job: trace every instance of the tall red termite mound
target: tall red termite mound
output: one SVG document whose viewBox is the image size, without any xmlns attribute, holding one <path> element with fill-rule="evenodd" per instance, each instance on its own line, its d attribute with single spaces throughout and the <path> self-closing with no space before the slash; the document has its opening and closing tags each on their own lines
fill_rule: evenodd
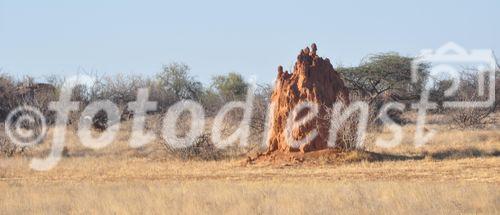
<svg viewBox="0 0 500 215">
<path fill-rule="evenodd" d="M 271 122 L 268 153 L 277 151 L 288 152 L 298 151 L 307 152 L 326 149 L 329 135 L 330 120 L 328 118 L 328 108 L 331 108 L 335 102 L 341 101 L 345 104 L 349 104 L 349 93 L 340 76 L 334 69 L 328 58 L 321 58 L 316 54 L 317 48 L 315 44 L 311 44 L 311 48 L 308 47 L 302 50 L 298 56 L 295 64 L 293 73 L 284 72 L 281 65 L 278 69 L 278 76 L 275 84 L 275 88 L 271 98 L 274 106 Z M 299 127 L 291 132 L 292 139 L 301 140 L 314 129 L 317 129 L 318 136 L 307 144 L 301 145 L 299 149 L 292 148 L 286 139 L 285 132 L 288 117 L 296 106 L 303 102 L 309 102 L 319 104 L 319 111 L 318 115 L 303 126 Z M 302 117 L 299 112 L 298 118 Z"/>
</svg>

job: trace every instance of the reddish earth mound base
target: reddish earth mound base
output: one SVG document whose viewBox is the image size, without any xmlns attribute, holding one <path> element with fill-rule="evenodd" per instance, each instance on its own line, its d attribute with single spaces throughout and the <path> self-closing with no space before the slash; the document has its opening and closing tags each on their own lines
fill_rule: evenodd
<svg viewBox="0 0 500 215">
<path fill-rule="evenodd" d="M 259 154 L 253 158 L 249 156 L 244 163 L 244 165 L 271 166 L 297 166 L 295 165 L 306 166 L 324 165 L 331 164 L 341 164 L 365 161 L 370 162 L 386 160 L 393 160 L 397 158 L 388 157 L 381 154 L 365 151 L 358 150 L 354 151 L 345 151 L 338 149 L 333 149 L 329 148 L 321 150 L 306 153 L 298 152 L 287 152 L 279 151 L 269 154 Z"/>
</svg>

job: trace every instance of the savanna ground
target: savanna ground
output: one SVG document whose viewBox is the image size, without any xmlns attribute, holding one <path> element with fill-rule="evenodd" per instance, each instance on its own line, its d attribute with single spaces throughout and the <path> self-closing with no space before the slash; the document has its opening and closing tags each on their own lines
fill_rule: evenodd
<svg viewBox="0 0 500 215">
<path fill-rule="evenodd" d="M 117 142 L 102 150 L 93 151 L 82 146 L 73 133 L 68 136 L 67 150 L 62 160 L 53 170 L 38 173 L 28 167 L 32 156 L 42 156 L 48 152 L 48 143 L 24 155 L 0 159 L 0 214 L 36 213 L 41 214 L 88 214 L 97 212 L 111 214 L 166 213 L 170 214 L 243 213 L 259 214 L 278 213 L 300 214 L 304 213 L 397 214 L 461 214 L 465 213 L 500 214 L 500 133 L 496 124 L 480 129 L 468 130 L 452 129 L 440 123 L 439 116 L 434 116 L 428 128 L 438 129 L 437 135 L 425 146 L 418 148 L 413 147 L 414 124 L 404 125 L 405 136 L 403 143 L 395 148 L 387 149 L 376 147 L 373 142 L 375 136 L 389 138 L 392 134 L 387 130 L 371 133 L 367 141 L 366 151 L 378 153 L 377 159 L 365 159 L 365 153 L 359 152 L 346 154 L 341 161 L 321 156 L 311 163 L 247 164 L 243 156 L 210 161 L 195 159 L 180 159 L 169 154 L 161 144 L 153 143 L 141 149 L 133 149 L 127 146 L 128 132 L 121 132 Z"/>
</svg>

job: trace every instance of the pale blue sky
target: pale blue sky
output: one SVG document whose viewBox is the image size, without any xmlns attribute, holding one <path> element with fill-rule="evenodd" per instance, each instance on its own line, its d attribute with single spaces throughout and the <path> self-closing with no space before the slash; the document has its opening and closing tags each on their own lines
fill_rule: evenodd
<svg viewBox="0 0 500 215">
<path fill-rule="evenodd" d="M 0 0 L 0 67 L 3 71 L 15 76 L 31 75 L 40 78 L 48 74 L 74 74 L 81 70 L 102 73 L 126 73 L 150 75 L 160 70 L 162 65 L 174 61 L 187 63 L 192 69 L 192 73 L 206 83 L 213 75 L 236 71 L 248 76 L 255 74 L 260 82 L 270 82 L 275 78 L 277 65 L 282 64 L 288 69 L 292 64 L 299 50 L 312 42 L 317 42 L 320 55 L 328 57 L 337 64 L 356 65 L 367 54 L 380 52 L 395 51 L 405 55 L 414 55 L 424 48 L 436 48 L 449 41 L 453 41 L 467 48 L 488 48 L 500 53 L 500 0 L 480 0 L 476 1 L 454 0 L 386 1 L 252 1 L 132 1 L 120 0 L 50 1 Z"/>
</svg>

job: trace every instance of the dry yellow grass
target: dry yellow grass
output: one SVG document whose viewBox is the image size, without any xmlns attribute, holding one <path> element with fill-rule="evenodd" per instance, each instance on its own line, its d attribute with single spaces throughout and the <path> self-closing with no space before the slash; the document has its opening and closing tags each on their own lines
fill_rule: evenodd
<svg viewBox="0 0 500 215">
<path fill-rule="evenodd" d="M 36 172 L 29 169 L 29 157 L 41 156 L 49 150 L 47 145 L 32 151 L 25 157 L 4 158 L 0 159 L 0 214 L 36 213 L 41 214 L 80 214 L 97 213 L 118 214 L 163 213 L 175 214 L 238 213 L 266 214 L 281 213 L 299 214 L 304 213 L 323 214 L 327 213 L 426 214 L 452 214 L 475 213 L 500 214 L 500 135 L 496 129 L 475 130 L 471 131 L 451 130 L 443 126 L 433 126 L 441 132 L 428 144 L 421 148 L 415 148 L 412 144 L 414 126 L 405 126 L 406 135 L 402 145 L 391 149 L 378 148 L 371 144 L 367 145 L 367 150 L 392 156 L 377 162 L 359 162 L 336 164 L 319 164 L 315 166 L 294 165 L 290 166 L 256 165 L 245 166 L 238 160 L 206 161 L 182 161 L 168 155 L 159 144 L 152 144 L 140 150 L 129 148 L 126 143 L 127 133 L 121 133 L 117 142 L 103 150 L 95 151 L 84 148 L 72 134 L 68 138 L 68 157 L 64 157 L 57 167 L 48 172 Z M 383 131 L 381 136 L 390 137 L 390 133 Z"/>
<path fill-rule="evenodd" d="M 322 214 L 339 213 L 357 214 L 361 213 L 384 214 L 443 214 L 476 213 L 499 214 L 498 186 L 491 184 L 469 183 L 417 183 L 407 182 L 333 181 L 302 178 L 301 182 L 263 181 L 237 181 L 208 179 L 200 181 L 158 181 L 108 182 L 99 183 L 70 181 L 46 183 L 31 183 L 1 185 L 2 191 L 0 204 L 3 213 L 10 214 L 29 213 L 60 214 L 87 214 L 91 213 L 124 214 L 205 214 L 209 213 L 250 214 Z"/>
</svg>

